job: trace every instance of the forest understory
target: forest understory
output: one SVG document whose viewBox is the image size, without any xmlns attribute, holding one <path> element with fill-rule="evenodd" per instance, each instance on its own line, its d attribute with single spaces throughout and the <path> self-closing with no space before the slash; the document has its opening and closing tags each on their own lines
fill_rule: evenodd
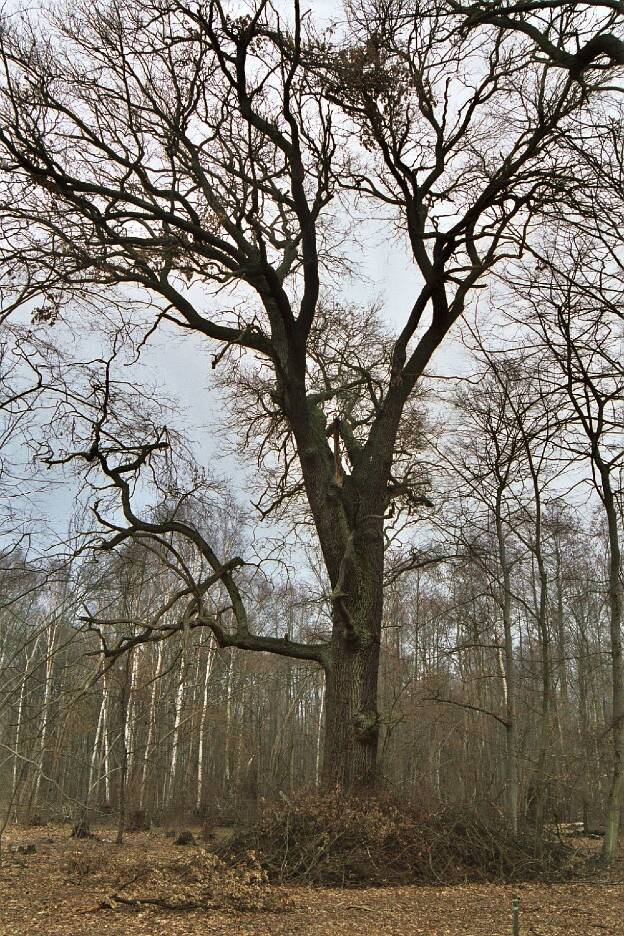
<svg viewBox="0 0 624 936">
<path fill-rule="evenodd" d="M 122 846 L 114 843 L 114 829 L 101 828 L 92 838 L 77 840 L 71 836 L 69 825 L 34 828 L 13 827 L 7 831 L 0 874 L 0 936 L 80 935 L 94 932 L 116 936 L 128 934 L 254 934 L 367 934 L 378 933 L 417 936 L 505 936 L 512 933 L 512 900 L 517 895 L 521 905 L 520 936 L 585 936 L 591 934 L 618 936 L 622 933 L 622 903 L 624 899 L 624 866 L 620 860 L 608 871 L 583 869 L 556 883 L 533 881 L 514 884 L 474 883 L 362 888 L 331 888 L 269 884 L 252 858 L 245 867 L 224 865 L 206 846 L 178 846 L 164 828 L 130 834 Z M 573 848 L 584 857 L 596 849 L 596 840 L 576 839 Z M 184 909 L 201 890 L 206 904 L 201 909 Z M 216 830 L 217 841 L 230 833 Z M 24 847 L 35 845 L 35 853 L 25 853 Z"/>
</svg>

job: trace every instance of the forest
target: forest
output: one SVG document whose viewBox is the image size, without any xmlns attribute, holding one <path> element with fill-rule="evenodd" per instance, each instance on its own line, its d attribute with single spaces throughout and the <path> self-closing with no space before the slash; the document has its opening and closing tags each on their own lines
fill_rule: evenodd
<svg viewBox="0 0 624 936">
<path fill-rule="evenodd" d="M 35 9 L 9 4 L 0 15 L 0 889 L 0 933 L 84 934 L 94 921 L 109 933 L 385 933 L 467 936 L 620 933 L 624 783 L 624 311 L 624 7 L 621 0 L 324 0 L 306 7 L 297 0 L 140 0 L 46 3 Z"/>
</svg>

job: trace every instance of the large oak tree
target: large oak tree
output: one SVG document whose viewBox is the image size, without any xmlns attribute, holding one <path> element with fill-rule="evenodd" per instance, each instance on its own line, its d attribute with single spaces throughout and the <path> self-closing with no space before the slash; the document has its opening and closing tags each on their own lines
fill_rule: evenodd
<svg viewBox="0 0 624 936">
<path fill-rule="evenodd" d="M 5 310 L 45 297 L 40 319 L 62 314 L 67 300 L 119 303 L 141 291 L 152 305 L 152 329 L 170 322 L 213 343 L 216 368 L 228 361 L 266 434 L 262 451 L 272 453 L 278 472 L 274 504 L 303 496 L 315 529 L 331 587 L 332 631 L 329 641 L 298 642 L 251 633 L 238 583 L 238 561 L 217 556 L 206 532 L 175 517 L 145 521 L 132 506 L 132 481 L 167 442 L 164 434 L 121 452 L 105 433 L 107 394 L 97 387 L 104 409 L 82 458 L 102 471 L 121 496 L 127 535 L 189 537 L 213 571 L 185 608 L 183 622 L 210 626 L 220 644 L 280 653 L 318 662 L 327 672 L 324 782 L 349 787 L 374 784 L 378 734 L 377 687 L 387 517 L 397 506 L 412 510 L 422 499 L 413 461 L 414 393 L 432 356 L 494 266 L 534 236 L 541 210 L 556 204 L 574 169 L 569 152 L 559 151 L 558 136 L 609 82 L 619 57 L 615 5 L 552 3 L 512 4 L 499 17 L 488 4 L 465 7 L 445 0 L 360 0 L 337 14 L 346 21 L 324 35 L 295 0 L 287 12 L 263 0 L 254 0 L 245 11 L 219 0 L 131 0 L 123 5 L 97 1 L 49 11 L 37 26 L 17 15 L 5 17 L 0 34 L 3 294 Z M 414 262 L 418 284 L 401 309 L 384 309 L 376 316 L 345 309 L 342 273 L 366 238 L 366 212 L 382 221 Z M 226 626 L 203 606 L 207 583 L 221 582 L 230 596 L 235 625 Z M 358 347 L 342 326 L 352 316 Z M 149 623 L 135 639 L 149 639 Z"/>
</svg>

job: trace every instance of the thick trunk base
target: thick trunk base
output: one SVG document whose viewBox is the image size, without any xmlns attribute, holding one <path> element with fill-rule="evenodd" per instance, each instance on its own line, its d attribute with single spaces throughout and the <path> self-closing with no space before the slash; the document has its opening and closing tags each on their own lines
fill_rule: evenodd
<svg viewBox="0 0 624 936">
<path fill-rule="evenodd" d="M 335 637 L 331 664 L 326 673 L 325 714 L 325 740 L 321 786 L 326 789 L 339 788 L 345 792 L 370 791 L 377 786 L 377 759 L 379 728 L 379 718 L 377 710 L 377 688 L 379 657 L 379 643 L 371 641 L 366 647 L 350 646 L 349 642 Z"/>
</svg>

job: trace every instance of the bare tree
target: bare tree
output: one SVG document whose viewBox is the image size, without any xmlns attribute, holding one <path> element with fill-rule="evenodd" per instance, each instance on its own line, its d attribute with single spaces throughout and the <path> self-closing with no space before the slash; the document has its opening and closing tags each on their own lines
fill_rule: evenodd
<svg viewBox="0 0 624 936">
<path fill-rule="evenodd" d="M 213 364 L 235 366 L 269 422 L 265 445 L 282 459 L 294 482 L 281 485 L 284 498 L 303 494 L 321 549 L 331 590 L 332 630 L 330 641 L 297 641 L 252 633 L 237 577 L 238 559 L 217 557 L 208 535 L 174 517 L 145 520 L 131 506 L 131 486 L 168 443 L 165 431 L 128 445 L 125 457 L 102 419 L 91 416 L 92 437 L 81 453 L 119 492 L 127 526 L 111 538 L 182 536 L 192 542 L 211 572 L 201 582 L 185 586 L 190 599 L 177 627 L 209 626 L 220 644 L 320 663 L 326 672 L 324 783 L 348 788 L 375 783 L 379 728 L 377 697 L 387 521 L 397 506 L 416 511 L 422 503 L 410 456 L 414 391 L 435 352 L 488 273 L 528 235 L 533 214 L 559 199 L 559 135 L 610 76 L 590 58 L 579 83 L 576 68 L 554 69 L 549 59 L 540 63 L 519 29 L 521 13 L 504 22 L 466 24 L 466 14 L 434 3 L 361 2 L 349 4 L 349 26 L 337 40 L 317 34 L 295 0 L 289 18 L 261 0 L 241 17 L 219 0 L 194 5 L 134 0 L 122 12 L 96 3 L 44 14 L 40 29 L 24 17 L 5 17 L 0 45 L 4 72 L 0 116 L 4 264 L 16 275 L 6 308 L 39 295 L 48 321 L 71 313 L 70 299 L 87 312 L 131 302 L 125 287 L 140 291 L 152 320 L 146 331 L 169 324 L 216 344 Z M 368 315 L 361 355 L 352 367 L 340 327 L 345 303 L 328 303 L 321 330 L 316 326 L 323 296 L 331 292 L 357 238 L 341 204 L 353 211 L 381 210 L 407 247 L 420 280 L 397 332 L 380 341 Z M 203 610 L 202 597 L 214 583 L 224 587 L 233 610 L 234 630 Z M 152 622 L 113 648 L 118 653 L 159 633 Z M 561 32 L 567 21 L 566 4 L 549 12 Z"/>
<path fill-rule="evenodd" d="M 580 240 L 564 228 L 555 247 L 516 281 L 531 316 L 531 334 L 538 336 L 553 369 L 551 380 L 561 382 L 570 414 L 567 447 L 575 460 L 589 465 L 591 481 L 603 507 L 608 539 L 608 594 L 612 688 L 611 732 L 613 753 L 613 768 L 602 857 L 609 862 L 616 856 L 624 791 L 624 660 L 622 648 L 622 620 L 624 601 L 622 586 L 620 472 L 624 451 L 622 447 L 624 376 L 621 364 L 622 329 L 621 302 L 623 284 L 621 269 L 605 248 L 598 231 L 598 247 L 589 232 Z M 589 263 L 585 262 L 585 243 L 588 247 Z"/>
</svg>

